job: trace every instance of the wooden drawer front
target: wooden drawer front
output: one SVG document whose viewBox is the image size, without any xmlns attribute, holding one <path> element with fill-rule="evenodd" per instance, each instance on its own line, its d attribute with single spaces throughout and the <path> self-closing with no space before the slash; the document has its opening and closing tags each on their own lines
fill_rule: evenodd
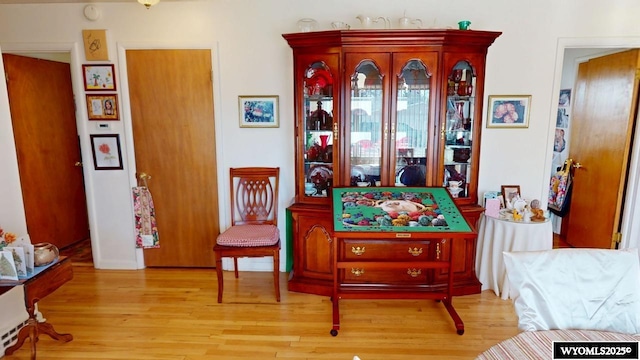
<svg viewBox="0 0 640 360">
<path fill-rule="evenodd" d="M 365 241 L 355 240 L 341 240 L 340 249 L 340 260 L 345 261 L 387 260 L 392 261 L 409 261 L 426 260 L 430 258 L 429 254 L 431 246 L 435 241 L 428 240 L 420 241 L 412 241 L 392 242 L 381 240 L 369 240 Z"/>
<path fill-rule="evenodd" d="M 348 268 L 341 272 L 341 284 L 372 284 L 405 285 L 423 285 L 427 283 L 427 273 L 431 271 L 430 269 L 411 268 L 401 269 L 385 269 L 385 270 L 361 268 Z"/>
</svg>

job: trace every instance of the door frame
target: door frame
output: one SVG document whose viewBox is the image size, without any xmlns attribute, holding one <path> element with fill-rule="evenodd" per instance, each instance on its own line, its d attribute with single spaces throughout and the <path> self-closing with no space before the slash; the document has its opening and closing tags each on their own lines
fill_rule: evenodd
<svg viewBox="0 0 640 360">
<path fill-rule="evenodd" d="M 633 224 L 634 215 L 640 216 L 640 141 L 634 141 L 630 154 L 627 186 L 622 213 L 621 228 L 622 238 L 618 248 L 629 248 L 640 247 L 640 224 Z M 552 99 L 558 99 L 560 92 L 565 49 L 578 48 L 611 49 L 640 48 L 640 37 L 613 37 L 607 38 L 594 37 L 590 38 L 559 38 L 557 43 L 555 74 L 552 95 Z M 545 170 L 542 183 L 542 194 L 546 197 L 549 191 L 548 186 L 552 164 L 552 153 L 558 104 L 552 101 L 550 112 L 548 128 L 547 153 L 545 165 Z M 636 119 L 634 130 L 637 135 L 640 130 L 640 121 Z"/>
<path fill-rule="evenodd" d="M 76 107 L 75 117 L 77 134 L 79 138 L 79 143 L 82 159 L 92 159 L 91 149 L 88 137 L 81 134 L 88 134 L 88 122 L 84 120 L 88 115 L 84 106 L 78 106 L 81 104 L 80 99 L 84 99 L 83 77 L 81 69 L 82 60 L 81 55 L 84 55 L 80 48 L 78 43 L 0 43 L 0 53 L 14 53 L 27 54 L 31 53 L 35 54 L 42 53 L 69 53 L 71 79 L 73 96 Z M 91 247 L 93 259 L 101 259 L 99 243 L 100 241 L 98 232 L 92 230 L 97 228 L 97 222 L 95 209 L 94 186 L 90 166 L 85 166 L 89 163 L 83 160 L 84 164 L 82 168 L 84 180 L 85 194 L 89 224 L 89 229 L 91 236 Z"/>
<path fill-rule="evenodd" d="M 227 168 L 223 155 L 222 117 L 220 109 L 222 105 L 219 56 L 219 44 L 217 41 L 213 44 L 160 43 L 148 42 L 143 43 L 131 42 L 117 43 L 117 56 L 119 67 L 120 94 L 121 100 L 120 112 L 123 119 L 123 127 L 127 157 L 126 161 L 129 165 L 129 182 L 131 187 L 137 186 L 137 165 L 135 159 L 135 153 L 129 89 L 127 71 L 126 50 L 210 50 L 213 72 L 213 102 L 216 149 L 216 157 L 218 182 L 219 206 L 219 222 L 221 229 L 227 226 L 228 210 L 221 205 L 229 203 L 228 194 L 224 185 L 229 183 L 228 174 L 223 170 Z M 136 266 L 140 269 L 145 267 L 143 249 L 136 248 Z M 231 259 L 223 259 L 223 268 L 232 268 Z"/>
</svg>

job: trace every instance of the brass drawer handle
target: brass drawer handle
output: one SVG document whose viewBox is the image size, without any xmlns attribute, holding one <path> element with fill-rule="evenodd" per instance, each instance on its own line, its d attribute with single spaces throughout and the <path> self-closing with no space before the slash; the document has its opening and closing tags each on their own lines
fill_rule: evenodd
<svg viewBox="0 0 640 360">
<path fill-rule="evenodd" d="M 436 243 L 436 260 L 440 260 L 440 256 L 442 251 L 441 250 L 440 244 L 444 245 L 446 243 L 447 239 L 442 239 L 440 242 Z"/>
<path fill-rule="evenodd" d="M 352 268 L 351 271 L 351 273 L 358 277 L 364 274 L 364 269 Z"/>
<path fill-rule="evenodd" d="M 408 253 L 415 257 L 421 255 L 423 253 L 423 249 L 421 248 L 409 248 L 408 251 Z"/>
<path fill-rule="evenodd" d="M 421 274 L 421 269 L 410 269 L 410 267 L 407 271 L 407 274 L 414 278 L 415 278 Z"/>
<path fill-rule="evenodd" d="M 358 256 L 362 255 L 365 251 L 365 246 L 361 247 L 357 246 L 359 247 L 352 247 L 351 251 L 357 256 Z"/>
</svg>

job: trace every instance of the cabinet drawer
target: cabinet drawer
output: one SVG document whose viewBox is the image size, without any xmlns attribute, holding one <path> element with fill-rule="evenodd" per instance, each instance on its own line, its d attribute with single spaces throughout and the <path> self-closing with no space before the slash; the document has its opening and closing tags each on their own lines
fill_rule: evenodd
<svg viewBox="0 0 640 360">
<path fill-rule="evenodd" d="M 388 260 L 393 261 L 403 260 L 405 261 L 426 260 L 434 257 L 429 255 L 436 241 L 435 240 L 397 241 L 392 242 L 383 240 L 346 240 L 341 240 L 339 252 L 340 253 L 339 260 L 344 261 Z"/>
<path fill-rule="evenodd" d="M 356 268 L 348 268 L 341 272 L 341 284 L 358 284 L 401 285 L 423 285 L 427 283 L 427 276 L 431 269 L 417 268 L 393 269 L 378 269 Z"/>
</svg>

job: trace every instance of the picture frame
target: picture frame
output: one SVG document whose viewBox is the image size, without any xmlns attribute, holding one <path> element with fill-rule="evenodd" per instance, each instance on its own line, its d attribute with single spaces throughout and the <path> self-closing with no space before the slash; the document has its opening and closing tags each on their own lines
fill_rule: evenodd
<svg viewBox="0 0 640 360">
<path fill-rule="evenodd" d="M 87 61 L 107 61 L 109 60 L 106 36 L 106 29 L 83 29 L 82 32 L 85 56 Z"/>
<path fill-rule="evenodd" d="M 253 96 L 239 96 L 239 119 L 241 128 L 275 128 L 279 127 L 279 96 L 275 95 L 263 96 L 255 95 Z"/>
<path fill-rule="evenodd" d="M 514 197 L 521 196 L 520 187 L 519 185 L 502 185 L 501 188 L 501 193 L 503 198 L 503 202 L 506 203 L 511 203 Z"/>
<path fill-rule="evenodd" d="M 119 111 L 117 94 L 87 94 L 86 97 L 87 111 L 89 120 L 119 120 Z"/>
<path fill-rule="evenodd" d="M 116 85 L 114 69 L 114 64 L 82 64 L 83 71 L 84 87 L 84 91 L 116 91 Z"/>
<path fill-rule="evenodd" d="M 529 124 L 529 118 L 531 103 L 531 95 L 490 95 L 488 100 L 487 128 L 528 128 Z"/>
<path fill-rule="evenodd" d="M 90 137 L 91 146 L 95 170 L 122 170 L 123 166 L 120 142 L 118 134 L 91 134 Z"/>
</svg>

